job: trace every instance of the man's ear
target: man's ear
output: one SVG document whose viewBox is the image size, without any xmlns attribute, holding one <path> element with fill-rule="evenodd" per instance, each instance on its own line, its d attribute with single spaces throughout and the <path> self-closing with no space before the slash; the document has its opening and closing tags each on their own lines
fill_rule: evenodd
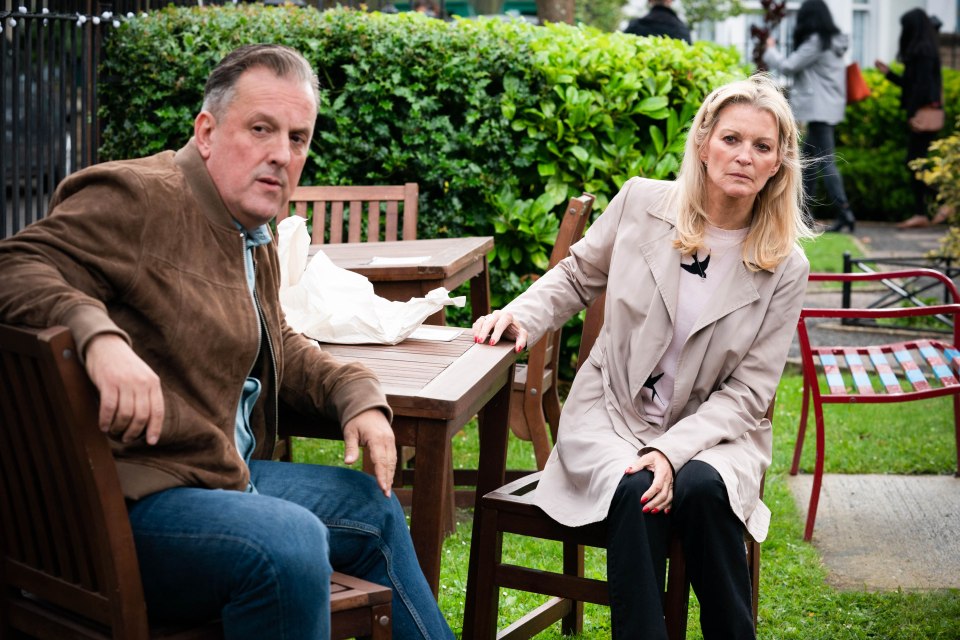
<svg viewBox="0 0 960 640">
<path fill-rule="evenodd" d="M 194 136 L 199 153 L 204 160 L 209 159 L 212 142 L 212 138 L 216 125 L 216 119 L 209 111 L 203 110 L 196 116 L 194 126 Z"/>
</svg>

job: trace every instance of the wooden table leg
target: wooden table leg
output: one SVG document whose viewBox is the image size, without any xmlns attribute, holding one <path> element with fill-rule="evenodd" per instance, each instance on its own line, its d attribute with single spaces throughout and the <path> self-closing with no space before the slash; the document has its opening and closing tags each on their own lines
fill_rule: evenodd
<svg viewBox="0 0 960 640">
<path fill-rule="evenodd" d="M 473 533 L 475 537 L 480 530 L 481 500 L 483 495 L 504 485 L 509 427 L 509 413 L 515 367 L 511 367 L 507 382 L 501 389 L 487 404 L 478 416 L 479 425 L 480 451 L 474 512 Z M 471 544 L 470 550 L 463 630 L 463 638 L 472 638 L 474 625 L 476 620 L 476 579 L 478 568 L 479 545 Z"/>
<path fill-rule="evenodd" d="M 443 424 L 437 424 L 427 420 L 421 420 L 416 433 L 416 463 L 414 469 L 414 488 L 411 507 L 411 534 L 421 568 L 435 596 L 438 592 L 442 545 L 444 537 L 444 506 L 452 500 L 447 494 L 452 492 L 450 473 L 451 463 L 451 441 Z"/>
</svg>

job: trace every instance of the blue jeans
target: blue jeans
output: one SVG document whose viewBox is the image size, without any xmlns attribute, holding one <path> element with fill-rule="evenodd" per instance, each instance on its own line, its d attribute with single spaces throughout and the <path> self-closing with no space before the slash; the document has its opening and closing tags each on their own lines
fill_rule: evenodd
<svg viewBox="0 0 960 640">
<path fill-rule="evenodd" d="M 331 571 L 337 570 L 393 589 L 393 636 L 404 639 L 447 639 L 453 637 L 418 564 L 403 511 L 395 497 L 385 498 L 371 476 L 351 469 L 267 461 L 251 461 L 251 477 L 258 494 L 184 487 L 160 491 L 128 505 L 150 618 L 162 622 L 194 622 L 221 616 L 226 639 L 321 640 L 330 635 L 329 582 Z"/>
</svg>

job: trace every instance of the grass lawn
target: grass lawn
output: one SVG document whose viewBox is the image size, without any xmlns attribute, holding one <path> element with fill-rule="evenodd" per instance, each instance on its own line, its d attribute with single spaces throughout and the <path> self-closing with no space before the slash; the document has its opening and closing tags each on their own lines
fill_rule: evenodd
<svg viewBox="0 0 960 640">
<path fill-rule="evenodd" d="M 764 639 L 803 640 L 960 640 L 960 590 L 921 592 L 884 592 L 838 591 L 825 584 L 826 573 L 816 548 L 802 540 L 803 513 L 797 510 L 786 484 L 800 410 L 801 378 L 797 375 L 786 375 L 780 383 L 774 423 L 774 459 L 766 480 L 765 501 L 773 512 L 769 539 L 763 544 L 758 635 Z M 939 399 L 891 405 L 828 406 L 826 473 L 953 474 L 955 457 L 950 399 Z M 439 603 L 456 634 L 461 632 L 473 512 L 461 510 L 457 532 L 444 542 Z M 842 271 L 842 251 L 861 252 L 846 234 L 825 234 L 805 248 L 814 271 Z M 506 555 L 545 569 L 560 570 L 560 550 L 557 544 L 507 536 L 503 547 Z M 296 460 L 342 465 L 342 442 L 300 441 L 294 447 Z M 500 598 L 500 628 L 546 599 L 526 593 L 502 590 Z M 454 447 L 454 464 L 461 468 L 475 468 L 479 454 L 475 421 L 458 435 Z M 607 608 L 586 605 L 584 639 L 609 639 L 609 617 Z M 512 468 L 536 468 L 531 444 L 511 437 L 508 465 Z M 604 551 L 587 549 L 587 574 L 602 578 L 606 572 Z M 691 612 L 687 638 L 700 640 L 696 598 L 691 594 Z M 812 421 L 802 462 L 802 472 L 813 471 Z M 560 638 L 558 624 L 540 637 Z"/>
<path fill-rule="evenodd" d="M 804 244 L 803 248 L 811 265 L 811 272 L 843 273 L 843 253 L 848 252 L 854 257 L 863 257 L 863 252 L 850 234 L 838 233 L 823 233 L 813 241 Z"/>
</svg>

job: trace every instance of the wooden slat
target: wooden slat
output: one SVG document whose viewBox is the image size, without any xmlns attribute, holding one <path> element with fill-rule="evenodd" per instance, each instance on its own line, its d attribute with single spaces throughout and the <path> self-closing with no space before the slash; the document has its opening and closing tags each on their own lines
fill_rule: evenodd
<svg viewBox="0 0 960 640">
<path fill-rule="evenodd" d="M 330 205 L 329 234 L 329 240 L 332 245 L 343 242 L 343 223 L 344 203 L 341 201 L 333 201 Z"/>
<path fill-rule="evenodd" d="M 386 201 L 385 240 L 388 241 L 394 241 L 398 240 L 398 205 L 397 201 Z"/>
<path fill-rule="evenodd" d="M 363 205 L 362 201 L 356 200 L 349 202 L 348 237 L 348 242 L 361 242 L 361 237 L 362 211 Z"/>
<path fill-rule="evenodd" d="M 376 200 L 367 201 L 367 242 L 380 242 L 380 201 Z"/>
</svg>

